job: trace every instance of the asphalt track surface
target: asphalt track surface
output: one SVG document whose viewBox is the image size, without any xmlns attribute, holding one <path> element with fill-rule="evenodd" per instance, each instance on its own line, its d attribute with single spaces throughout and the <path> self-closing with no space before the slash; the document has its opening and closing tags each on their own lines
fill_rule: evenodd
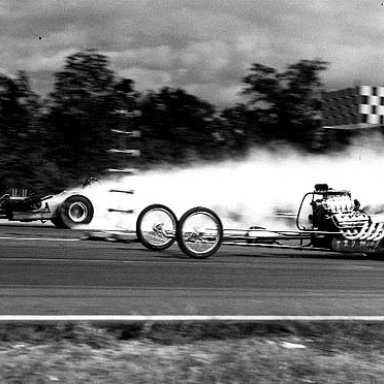
<svg viewBox="0 0 384 384">
<path fill-rule="evenodd" d="M 176 245 L 163 252 L 148 251 L 136 242 L 127 243 L 83 240 L 87 232 L 58 230 L 50 227 L 0 225 L 0 315 L 228 315 L 325 316 L 384 316 L 384 261 L 369 259 L 365 256 L 273 249 L 235 247 L 223 246 L 217 254 L 206 260 L 192 260 L 183 255 Z"/>
</svg>

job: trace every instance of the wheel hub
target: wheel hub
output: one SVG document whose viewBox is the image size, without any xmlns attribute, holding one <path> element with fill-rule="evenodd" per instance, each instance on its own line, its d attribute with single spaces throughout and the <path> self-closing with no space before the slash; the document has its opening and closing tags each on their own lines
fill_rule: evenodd
<svg viewBox="0 0 384 384">
<path fill-rule="evenodd" d="M 74 222 L 79 223 L 83 222 L 86 218 L 88 214 L 88 210 L 85 204 L 81 202 L 75 202 L 70 205 L 68 212 L 68 215 L 70 219 Z"/>
</svg>

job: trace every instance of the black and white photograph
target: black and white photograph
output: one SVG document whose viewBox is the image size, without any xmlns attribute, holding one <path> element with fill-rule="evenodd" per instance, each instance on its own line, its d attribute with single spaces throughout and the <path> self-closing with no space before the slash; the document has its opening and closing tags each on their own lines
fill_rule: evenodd
<svg viewBox="0 0 384 384">
<path fill-rule="evenodd" d="M 0 382 L 5 384 L 156 383 L 227 384 L 240 383 L 384 383 L 384 1 L 369 0 L 0 0 Z"/>
</svg>

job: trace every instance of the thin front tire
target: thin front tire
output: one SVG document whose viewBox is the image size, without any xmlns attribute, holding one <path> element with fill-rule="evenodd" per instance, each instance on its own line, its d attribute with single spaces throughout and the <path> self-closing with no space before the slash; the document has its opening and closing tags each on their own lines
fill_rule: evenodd
<svg viewBox="0 0 384 384">
<path fill-rule="evenodd" d="M 180 219 L 177 230 L 177 239 L 179 246 L 183 252 L 192 258 L 196 258 L 201 259 L 210 257 L 217 252 L 221 245 L 223 237 L 223 227 L 220 219 L 216 213 L 209 209 L 204 207 L 196 207 L 187 211 Z"/>
<path fill-rule="evenodd" d="M 145 247 L 151 250 L 160 251 L 167 249 L 175 242 L 176 238 L 177 217 L 171 209 L 161 204 L 152 204 L 144 209 L 139 215 L 136 222 L 136 233 L 139 240 Z"/>
</svg>

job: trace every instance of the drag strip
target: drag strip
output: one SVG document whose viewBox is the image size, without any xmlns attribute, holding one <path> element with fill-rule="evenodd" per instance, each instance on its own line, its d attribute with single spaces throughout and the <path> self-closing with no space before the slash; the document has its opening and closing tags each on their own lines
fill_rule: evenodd
<svg viewBox="0 0 384 384">
<path fill-rule="evenodd" d="M 384 262 L 368 259 L 359 255 L 351 256 L 279 250 L 239 248 L 225 246 L 214 256 L 206 260 L 193 260 L 184 256 L 176 245 L 163 253 L 147 251 L 138 243 L 123 243 L 82 240 L 85 234 L 66 230 L 64 235 L 54 228 L 8 228 L 0 227 L 0 242 L 0 315 L 127 315 L 180 315 L 307 316 L 384 316 Z M 58 239 L 49 242 L 44 238 Z M 23 240 L 32 236 L 35 240 Z"/>
</svg>

